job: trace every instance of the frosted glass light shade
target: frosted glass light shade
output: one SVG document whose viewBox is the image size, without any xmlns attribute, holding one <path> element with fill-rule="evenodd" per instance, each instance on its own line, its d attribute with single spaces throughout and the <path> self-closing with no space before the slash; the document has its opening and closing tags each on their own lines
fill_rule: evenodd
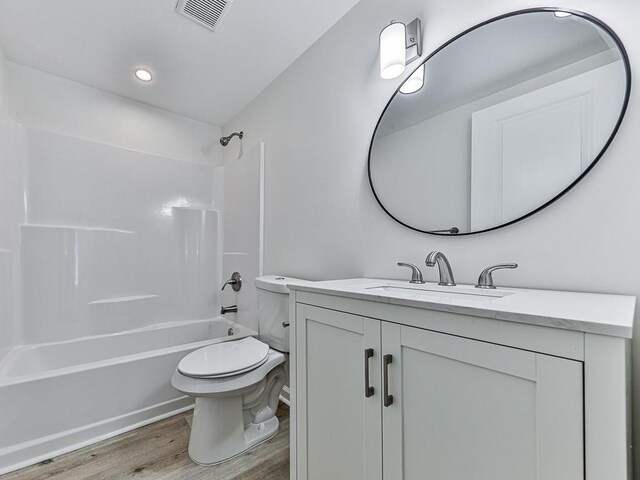
<svg viewBox="0 0 640 480">
<path fill-rule="evenodd" d="M 425 65 L 423 64 L 402 84 L 400 88 L 400 92 L 404 94 L 409 94 L 414 93 L 420 90 L 424 86 Z"/>
<path fill-rule="evenodd" d="M 383 30 L 380 35 L 380 74 L 383 79 L 392 79 L 397 77 L 402 74 L 405 68 L 406 52 L 406 26 L 402 23 L 392 23 Z"/>
</svg>

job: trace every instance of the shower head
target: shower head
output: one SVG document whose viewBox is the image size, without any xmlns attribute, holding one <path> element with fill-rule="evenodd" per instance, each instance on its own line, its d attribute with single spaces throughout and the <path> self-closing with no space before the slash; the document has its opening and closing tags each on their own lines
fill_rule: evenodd
<svg viewBox="0 0 640 480">
<path fill-rule="evenodd" d="M 231 139 L 235 136 L 238 136 L 242 141 L 243 135 L 243 131 L 239 131 L 241 132 L 235 132 L 230 135 L 226 137 L 221 137 L 220 140 L 220 144 L 224 147 L 228 145 Z"/>
</svg>

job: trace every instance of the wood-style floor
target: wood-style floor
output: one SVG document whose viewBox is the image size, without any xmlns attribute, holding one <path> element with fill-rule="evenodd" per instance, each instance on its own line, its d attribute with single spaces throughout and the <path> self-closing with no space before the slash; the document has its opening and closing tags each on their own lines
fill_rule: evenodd
<svg viewBox="0 0 640 480">
<path fill-rule="evenodd" d="M 6 475 L 0 476 L 0 480 L 82 480 L 86 479 L 99 480 L 137 479 L 142 480 L 187 480 L 204 479 L 227 480 L 289 480 L 289 408 L 281 403 L 278 413 L 280 421 L 280 432 L 267 442 L 236 458 L 217 466 L 205 467 L 197 465 L 190 460 L 187 451 L 189 437 L 191 412 L 181 414 L 111 439 Z"/>
</svg>

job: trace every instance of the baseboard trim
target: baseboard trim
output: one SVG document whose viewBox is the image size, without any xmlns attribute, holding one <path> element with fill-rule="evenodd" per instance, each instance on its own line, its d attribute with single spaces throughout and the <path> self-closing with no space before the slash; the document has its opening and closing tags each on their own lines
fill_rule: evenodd
<svg viewBox="0 0 640 480">
<path fill-rule="evenodd" d="M 283 387 L 280 397 L 279 398 L 279 399 L 288 406 L 290 406 L 290 388 L 287 386 Z"/>
</svg>

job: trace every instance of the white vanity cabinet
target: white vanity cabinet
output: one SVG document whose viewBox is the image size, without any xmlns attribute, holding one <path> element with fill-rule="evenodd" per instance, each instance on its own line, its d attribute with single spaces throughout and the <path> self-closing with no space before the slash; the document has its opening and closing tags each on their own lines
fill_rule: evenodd
<svg viewBox="0 0 640 480">
<path fill-rule="evenodd" d="M 292 478 L 300 480 L 381 480 L 530 480 L 609 480 L 630 478 L 628 434 L 628 341 L 623 338 L 392 304 L 374 299 L 353 298 L 312 288 L 294 289 L 291 294 L 292 360 Z"/>
</svg>

